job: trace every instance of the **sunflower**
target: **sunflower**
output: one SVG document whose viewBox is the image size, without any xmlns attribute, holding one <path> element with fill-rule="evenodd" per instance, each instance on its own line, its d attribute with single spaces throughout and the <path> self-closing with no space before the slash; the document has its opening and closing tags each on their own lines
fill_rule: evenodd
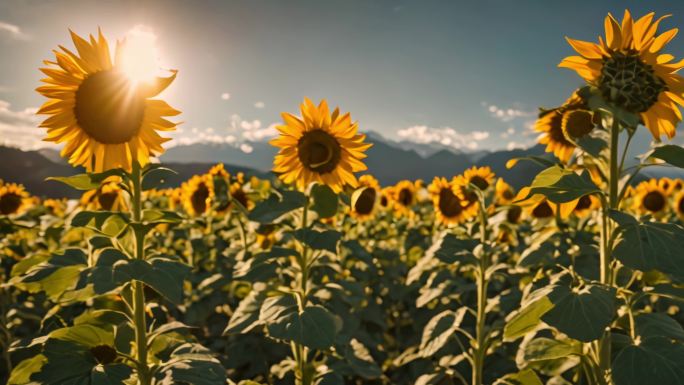
<svg viewBox="0 0 684 385">
<path fill-rule="evenodd" d="M 67 203 L 65 199 L 46 199 L 42 202 L 42 206 L 46 208 L 47 212 L 56 217 L 62 217 L 65 211 Z"/>
<path fill-rule="evenodd" d="M 657 217 L 661 217 L 667 210 L 668 206 L 668 196 L 667 192 L 659 182 L 657 179 L 651 179 L 640 183 L 633 189 L 633 209 L 640 214 L 650 214 Z"/>
<path fill-rule="evenodd" d="M 7 183 L 1 180 L 0 181 L 0 215 L 6 216 L 7 215 L 21 214 L 30 206 L 31 202 L 29 193 L 25 190 L 23 185 L 12 183 Z"/>
<path fill-rule="evenodd" d="M 122 52 L 126 42 L 118 43 L 113 63 L 110 57 L 109 45 L 100 31 L 97 38 L 91 35 L 90 42 L 71 32 L 77 54 L 60 45 L 61 51 L 55 51 L 56 61 L 45 61 L 47 68 L 40 68 L 48 77 L 41 80 L 46 84 L 36 90 L 49 99 L 39 110 L 39 114 L 51 115 L 40 125 L 48 130 L 45 141 L 60 143 L 67 142 L 60 154 L 73 165 L 82 165 L 89 171 L 99 172 L 118 167 L 130 171 L 134 161 L 143 166 L 148 163 L 151 156 L 159 156 L 164 150 L 161 144 L 170 139 L 161 137 L 157 131 L 172 131 L 176 125 L 162 117 L 178 115 L 180 112 L 172 108 L 164 101 L 151 99 L 168 87 L 175 78 L 175 71 L 170 77 L 158 78 L 149 82 L 137 82 L 130 79 L 121 68 Z"/>
<path fill-rule="evenodd" d="M 408 180 L 402 180 L 392 187 L 390 191 L 392 195 L 391 198 L 392 206 L 398 216 L 399 215 L 408 213 L 412 213 L 412 207 L 417 201 L 415 184 Z"/>
<path fill-rule="evenodd" d="M 379 207 L 383 209 L 388 209 L 392 206 L 393 186 L 387 186 L 389 187 L 384 187 L 380 192 Z"/>
<path fill-rule="evenodd" d="M 230 193 L 231 197 L 241 204 L 241 205 L 247 209 L 251 209 L 254 205 L 248 194 L 245 190 L 245 184 L 238 181 L 236 181 L 231 184 L 230 189 Z"/>
<path fill-rule="evenodd" d="M 256 236 L 256 243 L 258 247 L 264 250 L 268 250 L 272 248 L 276 241 L 276 227 L 272 224 L 262 224 L 255 230 Z"/>
<path fill-rule="evenodd" d="M 214 200 L 214 193 L 213 178 L 209 177 L 207 173 L 202 175 L 195 175 L 190 179 L 182 184 L 181 188 L 182 192 L 182 203 L 187 213 L 193 216 L 199 216 L 208 212 L 211 208 L 212 203 Z"/>
<path fill-rule="evenodd" d="M 285 124 L 276 127 L 281 135 L 269 142 L 280 149 L 274 160 L 273 171 L 279 174 L 279 178 L 286 183 L 295 183 L 300 190 L 305 190 L 310 183 L 317 182 L 328 185 L 336 192 L 340 192 L 345 184 L 358 187 L 358 181 L 354 173 L 368 169 L 361 160 L 367 156 L 363 153 L 372 145 L 364 142 L 366 136 L 358 133 L 358 124 L 352 121 L 349 113 L 341 115 L 337 107 L 331 115 L 326 100 L 322 100 L 317 108 L 307 97 L 301 105 L 301 118 L 288 113 L 282 114 Z"/>
<path fill-rule="evenodd" d="M 116 176 L 107 178 L 97 189 L 87 191 L 81 196 L 80 201 L 81 206 L 89 210 L 122 211 L 126 211 L 128 206 L 127 207 L 124 191 L 119 185 L 122 181 L 120 177 Z"/>
<path fill-rule="evenodd" d="M 660 53 L 664 46 L 672 40 L 678 31 L 677 27 L 656 36 L 659 24 L 665 16 L 654 20 L 654 13 L 650 13 L 635 21 L 627 9 L 620 25 L 610 13 L 604 20 L 606 39 L 599 38 L 599 44 L 567 38 L 568 43 L 581 55 L 567 57 L 558 65 L 574 70 L 590 84 L 596 87 L 606 101 L 629 112 L 638 115 L 657 141 L 664 133 L 669 138 L 674 137 L 676 124 L 681 120 L 681 114 L 677 105 L 684 105 L 684 79 L 675 73 L 684 66 L 684 62 L 673 62 L 675 56 Z"/>
<path fill-rule="evenodd" d="M 435 177 L 430 185 L 428 186 L 428 190 L 432 198 L 435 213 L 436 221 L 445 225 L 451 225 L 463 222 L 467 219 L 466 210 L 464 206 L 464 201 L 457 195 L 453 181 L 449 182 L 445 177 Z"/>
<path fill-rule="evenodd" d="M 679 192 L 674 196 L 674 206 L 673 208 L 679 219 L 684 221 L 684 190 L 683 190 Z"/>
<path fill-rule="evenodd" d="M 516 195 L 512 186 L 505 182 L 503 178 L 499 178 L 496 183 L 495 190 L 496 202 L 500 205 L 506 205 L 511 203 Z"/>
<path fill-rule="evenodd" d="M 541 133 L 538 139 L 538 143 L 546 145 L 546 152 L 552 152 L 560 160 L 565 163 L 569 161 L 576 147 L 572 140 L 588 134 L 593 128 L 592 118 L 591 113 L 586 110 L 587 106 L 584 100 L 575 91 L 564 104 L 555 108 L 542 110 L 537 120 L 534 125 L 534 130 Z"/>
<path fill-rule="evenodd" d="M 361 176 L 359 179 L 359 188 L 352 194 L 351 207 L 351 216 L 363 221 L 373 217 L 378 207 L 380 198 L 380 187 L 377 179 L 370 175 L 366 174 Z"/>
<path fill-rule="evenodd" d="M 494 181 L 495 175 L 489 166 L 479 167 L 474 166 L 466 170 L 465 170 L 462 176 L 463 180 L 466 183 L 463 185 L 471 184 L 475 185 L 480 190 L 484 191 L 492 185 Z"/>
<path fill-rule="evenodd" d="M 557 204 L 550 201 L 542 194 L 538 194 L 530 195 L 530 187 L 523 187 L 519 192 L 514 201 L 524 210 L 525 214 L 535 219 L 544 219 L 553 218 L 558 213 L 560 217 L 564 219 L 568 218 L 578 204 L 579 199 L 572 200 L 572 201 L 560 204 Z"/>
<path fill-rule="evenodd" d="M 585 217 L 591 214 L 595 210 L 601 207 L 601 202 L 596 196 L 592 195 L 585 195 L 579 198 L 573 210 L 573 214 L 580 218 Z"/>
</svg>

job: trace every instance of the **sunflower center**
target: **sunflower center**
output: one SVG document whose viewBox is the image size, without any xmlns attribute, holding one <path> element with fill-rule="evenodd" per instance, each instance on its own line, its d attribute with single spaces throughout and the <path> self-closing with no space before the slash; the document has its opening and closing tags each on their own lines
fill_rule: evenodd
<svg viewBox="0 0 684 385">
<path fill-rule="evenodd" d="M 564 133 L 571 138 L 580 138 L 590 133 L 594 127 L 592 114 L 588 111 L 584 110 L 572 110 L 566 112 L 563 116 L 562 128 Z"/>
<path fill-rule="evenodd" d="M 410 190 L 406 188 L 402 188 L 399 193 L 398 198 L 399 203 L 404 206 L 409 206 L 411 203 L 413 199 L 413 195 L 411 191 Z"/>
<path fill-rule="evenodd" d="M 677 204 L 677 209 L 678 213 L 683 214 L 684 214 L 684 197 L 680 198 Z"/>
<path fill-rule="evenodd" d="M 476 176 L 471 177 L 469 182 L 477 187 L 481 190 L 486 190 L 489 186 L 489 182 L 484 178 L 476 175 Z"/>
<path fill-rule="evenodd" d="M 0 197 L 0 214 L 7 215 L 16 213 L 20 206 L 22 202 L 22 198 L 20 195 L 13 193 L 6 193 Z"/>
<path fill-rule="evenodd" d="M 389 201 L 387 197 L 383 195 L 380 200 L 380 205 L 383 207 L 387 207 L 389 205 Z"/>
<path fill-rule="evenodd" d="M 664 208 L 666 203 L 665 198 L 660 192 L 656 191 L 652 191 L 647 193 L 644 197 L 642 202 L 644 207 L 648 210 L 652 212 L 659 212 Z"/>
<path fill-rule="evenodd" d="M 580 211 L 585 210 L 591 207 L 592 201 L 589 195 L 585 195 L 580 198 L 579 199 L 575 208 L 576 211 Z"/>
<path fill-rule="evenodd" d="M 209 189 L 205 183 L 201 183 L 197 185 L 195 190 L 192 194 L 190 198 L 191 204 L 193 209 L 196 213 L 201 214 L 205 212 L 207 208 L 207 199 L 209 196 Z"/>
<path fill-rule="evenodd" d="M 454 194 L 452 190 L 447 188 L 440 189 L 438 207 L 441 213 L 445 216 L 449 218 L 455 217 L 459 215 L 463 210 L 460 199 Z"/>
<path fill-rule="evenodd" d="M 598 85 L 603 97 L 610 102 L 630 112 L 637 113 L 646 111 L 657 101 L 659 94 L 667 89 L 665 82 L 656 75 L 652 67 L 641 60 L 637 52 L 632 49 L 625 52 L 613 52 L 611 56 L 604 58 Z"/>
<path fill-rule="evenodd" d="M 110 211 L 113 207 L 116 200 L 118 196 L 118 193 L 114 192 L 108 192 L 106 193 L 102 193 L 98 194 L 97 199 L 100 206 L 101 207 L 106 211 Z"/>
<path fill-rule="evenodd" d="M 522 208 L 518 206 L 512 206 L 511 208 L 507 210 L 506 215 L 507 221 L 510 223 L 518 223 L 521 217 L 522 213 Z"/>
<path fill-rule="evenodd" d="M 108 70 L 95 73 L 87 77 L 81 84 L 76 92 L 74 113 L 78 124 L 88 135 L 103 144 L 119 144 L 127 142 L 137 134 L 142 124 L 145 108 L 145 99 L 142 95 L 123 73 L 113 70 Z"/>
<path fill-rule="evenodd" d="M 340 161 L 341 157 L 341 147 L 334 136 L 320 129 L 316 129 L 305 133 L 299 140 L 298 145 L 298 156 L 303 165 L 310 170 L 320 174 L 332 172 L 336 167 Z"/>
<path fill-rule="evenodd" d="M 355 203 L 354 210 L 358 213 L 363 215 L 367 215 L 371 213 L 374 207 L 376 199 L 377 194 L 375 188 L 365 188 L 360 194 L 358 198 Z"/>
<path fill-rule="evenodd" d="M 535 218 L 547 218 L 553 216 L 553 211 L 551 207 L 548 203 L 547 201 L 544 201 L 539 204 L 533 209 L 532 214 Z"/>
<path fill-rule="evenodd" d="M 115 361 L 117 357 L 117 352 L 113 347 L 106 345 L 98 345 L 91 348 L 90 351 L 98 363 L 104 365 L 109 364 Z"/>
<path fill-rule="evenodd" d="M 247 208 L 248 206 L 248 199 L 246 194 L 242 188 L 239 188 L 234 191 L 231 192 L 233 198 L 240 203 L 243 207 Z"/>
</svg>

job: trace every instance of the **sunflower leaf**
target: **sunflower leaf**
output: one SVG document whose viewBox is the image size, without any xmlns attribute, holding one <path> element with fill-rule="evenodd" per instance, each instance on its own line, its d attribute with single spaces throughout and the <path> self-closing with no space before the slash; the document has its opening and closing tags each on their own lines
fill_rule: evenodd
<svg viewBox="0 0 684 385">
<path fill-rule="evenodd" d="M 337 213 L 338 207 L 338 196 L 329 186 L 322 184 L 315 184 L 310 191 L 314 202 L 311 208 L 314 211 L 322 218 L 328 218 L 333 216 Z"/>
<path fill-rule="evenodd" d="M 650 155 L 650 157 L 654 158 L 659 159 L 669 164 L 680 168 L 684 168 L 684 147 L 682 147 L 677 145 L 669 144 L 656 147 Z"/>
<path fill-rule="evenodd" d="M 589 194 L 600 193 L 601 191 L 591 180 L 589 175 L 586 171 L 580 175 L 571 170 L 568 170 L 556 165 L 540 172 L 535 178 L 530 187 L 529 194 L 520 200 L 524 200 L 536 194 L 540 194 L 545 196 L 551 201 L 555 203 L 566 203 L 574 200 Z"/>
<path fill-rule="evenodd" d="M 101 173 L 86 173 L 63 177 L 49 177 L 45 180 L 51 180 L 60 182 L 66 184 L 75 189 L 80 190 L 90 190 L 98 188 L 103 180 L 111 176 L 116 176 L 125 177 L 126 173 L 120 169 L 111 169 Z"/>
</svg>

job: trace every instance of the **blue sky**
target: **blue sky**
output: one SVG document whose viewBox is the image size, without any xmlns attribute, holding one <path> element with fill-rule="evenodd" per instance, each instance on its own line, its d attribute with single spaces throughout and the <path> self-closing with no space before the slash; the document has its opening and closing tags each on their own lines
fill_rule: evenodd
<svg viewBox="0 0 684 385">
<path fill-rule="evenodd" d="M 163 64 L 180 72 L 177 80 L 164 96 L 183 113 L 181 131 L 175 134 L 177 144 L 201 140 L 227 141 L 239 146 L 243 141 L 267 138 L 282 111 L 296 111 L 304 95 L 314 99 L 327 98 L 330 103 L 352 113 L 362 130 L 374 130 L 390 138 L 419 141 L 440 141 L 461 149 L 494 149 L 530 145 L 536 136 L 528 130 L 537 107 L 559 105 L 581 81 L 572 71 L 557 68 L 558 61 L 572 53 L 563 36 L 595 41 L 603 31 L 603 18 L 608 11 L 620 17 L 626 7 L 639 16 L 651 10 L 658 14 L 673 13 L 662 28 L 684 25 L 684 2 L 664 1 L 532 1 L 360 0 L 320 1 L 309 0 L 173 1 L 1 0 L 0 15 L 0 142 L 35 148 L 42 132 L 32 127 L 39 121 L 31 114 L 43 100 L 34 90 L 41 76 L 37 68 L 58 44 L 71 46 L 67 27 L 82 35 L 96 31 L 99 25 L 111 41 L 124 36 L 133 28 L 142 26 L 156 34 Z M 678 36 L 668 48 L 676 57 L 684 56 L 684 37 Z"/>
</svg>

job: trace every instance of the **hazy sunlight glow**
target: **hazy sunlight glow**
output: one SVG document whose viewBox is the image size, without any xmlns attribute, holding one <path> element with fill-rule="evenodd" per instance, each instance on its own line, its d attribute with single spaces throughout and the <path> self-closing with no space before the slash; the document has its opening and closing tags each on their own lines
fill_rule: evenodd
<svg viewBox="0 0 684 385">
<path fill-rule="evenodd" d="M 121 48 L 120 65 L 122 69 L 130 79 L 136 82 L 148 82 L 152 80 L 157 76 L 160 69 L 158 50 L 156 44 L 157 37 L 150 28 L 138 25 L 129 31 Z"/>
</svg>

